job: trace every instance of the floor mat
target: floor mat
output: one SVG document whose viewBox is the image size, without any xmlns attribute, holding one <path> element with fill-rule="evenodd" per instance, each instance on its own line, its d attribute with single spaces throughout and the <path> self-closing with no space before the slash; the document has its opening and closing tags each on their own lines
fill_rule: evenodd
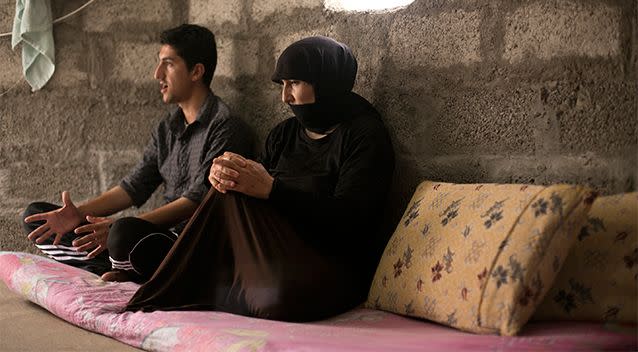
<svg viewBox="0 0 638 352">
<path fill-rule="evenodd" d="M 407 318 L 384 312 L 360 308 L 328 320 L 311 323 L 289 323 L 264 320 L 217 312 L 120 312 L 139 285 L 132 283 L 106 283 L 91 273 L 35 255 L 17 252 L 0 252 L 0 278 L 9 288 L 61 318 L 82 328 L 102 334 L 139 348 L 156 351 L 400 351 L 474 351 L 479 350 L 512 351 L 553 350 L 557 351 L 616 350 L 638 350 L 636 326 L 569 322 L 529 323 L 519 337 L 509 337 L 470 334 L 433 323 Z"/>
</svg>

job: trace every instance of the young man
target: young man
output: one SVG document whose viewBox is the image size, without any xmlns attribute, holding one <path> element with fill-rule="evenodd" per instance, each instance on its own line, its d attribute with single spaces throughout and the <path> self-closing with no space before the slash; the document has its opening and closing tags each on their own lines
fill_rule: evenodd
<svg viewBox="0 0 638 352">
<path fill-rule="evenodd" d="M 140 162 L 121 183 L 102 194 L 78 206 L 72 202 L 68 192 L 62 192 L 63 207 L 40 202 L 30 204 L 24 212 L 24 227 L 29 233 L 28 237 L 42 251 L 53 259 L 99 274 L 105 281 L 145 281 L 151 276 L 209 189 L 207 174 L 213 159 L 224 152 L 250 153 L 252 149 L 251 135 L 241 120 L 230 116 L 229 108 L 209 90 L 217 60 L 215 37 L 208 29 L 194 25 L 183 25 L 162 32 L 158 64 L 153 75 L 159 82 L 160 93 L 165 104 L 177 104 L 177 109 L 158 124 Z M 137 216 L 115 220 L 105 217 L 134 205 L 140 207 L 163 182 L 165 189 L 163 206 Z"/>
</svg>

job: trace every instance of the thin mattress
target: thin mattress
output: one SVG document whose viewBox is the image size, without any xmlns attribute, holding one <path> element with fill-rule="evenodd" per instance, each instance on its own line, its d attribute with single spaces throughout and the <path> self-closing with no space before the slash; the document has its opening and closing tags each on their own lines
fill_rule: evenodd
<svg viewBox="0 0 638 352">
<path fill-rule="evenodd" d="M 61 318 L 84 329 L 108 336 L 135 347 L 156 351 L 409 351 L 471 351 L 482 350 L 505 351 L 558 350 L 562 351 L 579 350 L 638 350 L 638 333 L 635 325 L 624 325 L 608 323 L 562 322 L 535 322 L 528 324 L 519 336 L 511 337 L 471 334 L 437 324 L 370 309 L 358 308 L 331 319 L 310 323 L 290 323 L 264 320 L 219 312 L 195 311 L 120 312 L 139 286 L 133 283 L 105 283 L 94 274 L 35 255 L 18 252 L 0 252 L 0 277 L 10 289 Z"/>
</svg>

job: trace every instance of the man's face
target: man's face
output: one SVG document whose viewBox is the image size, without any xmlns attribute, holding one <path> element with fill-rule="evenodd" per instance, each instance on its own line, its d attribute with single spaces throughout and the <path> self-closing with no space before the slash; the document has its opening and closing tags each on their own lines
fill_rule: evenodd
<svg viewBox="0 0 638 352">
<path fill-rule="evenodd" d="M 164 103 L 179 103 L 187 100 L 190 96 L 194 86 L 195 82 L 184 60 L 178 56 L 174 49 L 169 45 L 162 45 L 158 54 L 159 62 L 154 73 L 154 78 L 158 80 L 160 84 L 160 90 Z"/>
<path fill-rule="evenodd" d="M 299 80 L 293 80 L 284 79 L 282 82 L 282 102 L 293 105 L 298 105 L 314 103 L 315 101 L 315 95 L 313 86 L 309 83 Z"/>
</svg>

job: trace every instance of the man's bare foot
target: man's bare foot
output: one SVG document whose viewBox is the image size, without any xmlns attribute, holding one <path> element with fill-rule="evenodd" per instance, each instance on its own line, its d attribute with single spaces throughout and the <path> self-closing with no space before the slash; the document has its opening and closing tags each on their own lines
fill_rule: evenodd
<svg viewBox="0 0 638 352">
<path fill-rule="evenodd" d="M 121 270 L 114 270 L 104 273 L 101 277 L 102 281 L 117 282 L 133 281 L 133 279 L 132 275 L 131 275 L 125 271 Z"/>
</svg>

